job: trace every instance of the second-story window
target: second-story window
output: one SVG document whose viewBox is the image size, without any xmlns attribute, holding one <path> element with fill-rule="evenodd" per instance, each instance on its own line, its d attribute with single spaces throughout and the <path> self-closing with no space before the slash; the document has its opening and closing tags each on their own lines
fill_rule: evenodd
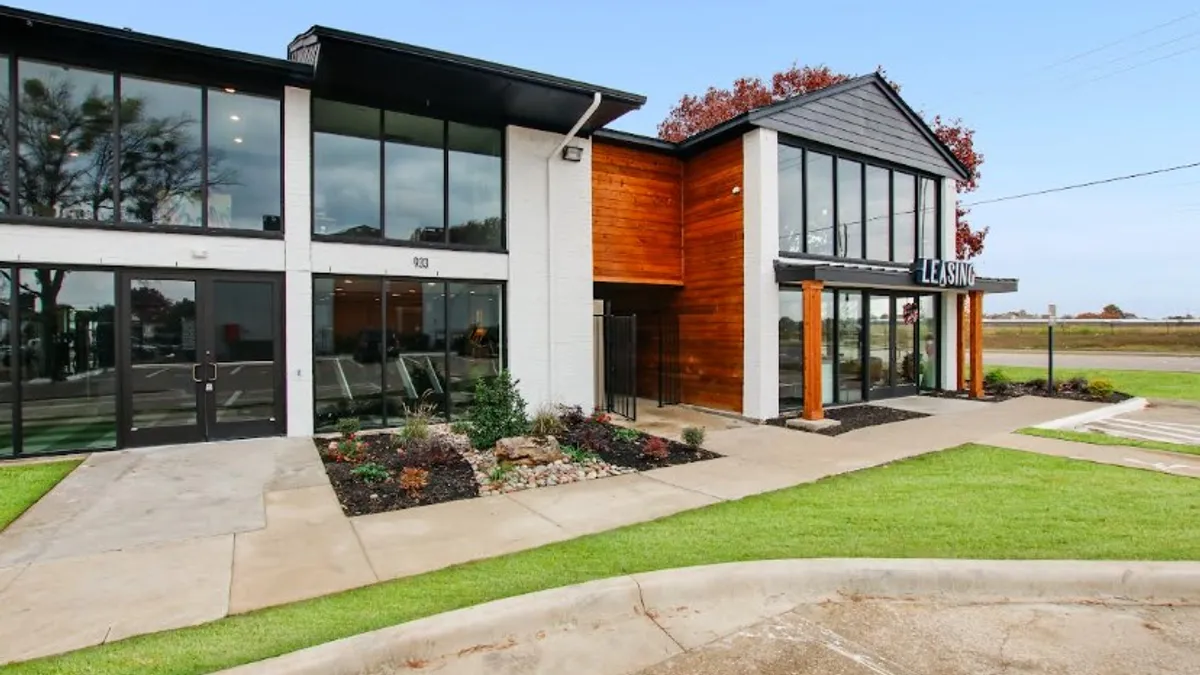
<svg viewBox="0 0 1200 675">
<path fill-rule="evenodd" d="M 936 181 L 921 176 L 918 180 L 917 204 L 919 257 L 932 259 L 938 258 L 939 250 L 937 217 L 938 209 L 938 191 Z"/>
<path fill-rule="evenodd" d="M 503 135 L 501 130 L 317 99 L 313 106 L 314 150 L 314 234 L 366 242 L 376 241 L 405 242 L 420 245 L 457 245 L 496 250 L 503 248 Z"/>
</svg>

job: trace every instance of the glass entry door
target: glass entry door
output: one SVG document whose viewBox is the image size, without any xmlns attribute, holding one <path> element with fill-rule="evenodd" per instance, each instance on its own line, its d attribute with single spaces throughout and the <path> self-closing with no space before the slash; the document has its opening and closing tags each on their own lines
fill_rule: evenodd
<svg viewBox="0 0 1200 675">
<path fill-rule="evenodd" d="M 916 394 L 921 361 L 918 349 L 916 324 L 918 313 L 916 298 L 909 296 L 870 293 L 869 298 L 867 320 L 869 324 L 868 358 L 870 398 L 875 399 L 904 396 Z"/>
<path fill-rule="evenodd" d="M 122 272 L 118 292 L 120 320 L 121 412 L 123 445 L 154 445 L 279 434 L 283 432 L 282 334 L 281 283 L 271 276 L 190 272 Z"/>
</svg>

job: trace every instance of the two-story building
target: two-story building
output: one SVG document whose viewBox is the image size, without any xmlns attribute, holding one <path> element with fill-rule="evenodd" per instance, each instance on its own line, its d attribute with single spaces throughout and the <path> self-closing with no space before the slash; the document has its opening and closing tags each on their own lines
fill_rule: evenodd
<svg viewBox="0 0 1200 675">
<path fill-rule="evenodd" d="M 595 300 L 613 314 L 638 313 L 636 385 L 621 393 L 663 398 L 762 420 L 797 409 L 819 418 L 822 406 L 962 384 L 958 322 L 965 293 L 1013 290 L 1015 281 L 981 279 L 953 264 L 953 182 L 964 170 L 895 93 L 873 75 L 750 113 L 676 145 L 603 128 L 646 100 L 635 94 L 318 26 L 293 40 L 286 59 L 268 58 L 0 7 L 0 366 L 0 457 L 274 435 L 307 436 L 352 415 L 369 427 L 393 426 L 422 401 L 453 419 L 469 408 L 477 380 L 508 368 L 531 406 L 560 402 L 592 408 L 605 378 L 596 367 Z"/>
</svg>

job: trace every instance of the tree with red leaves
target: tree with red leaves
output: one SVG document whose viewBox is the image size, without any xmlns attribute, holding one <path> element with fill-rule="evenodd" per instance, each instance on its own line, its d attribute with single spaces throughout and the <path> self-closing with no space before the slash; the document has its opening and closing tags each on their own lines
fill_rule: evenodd
<svg viewBox="0 0 1200 675">
<path fill-rule="evenodd" d="M 702 96 L 684 95 L 658 128 L 659 137 L 665 140 L 678 142 L 744 113 L 758 108 L 846 81 L 850 76 L 834 72 L 827 66 L 793 66 L 789 69 L 775 73 L 769 86 L 757 77 L 738 78 L 729 89 L 709 88 Z M 964 125 L 960 119 L 944 119 L 940 115 L 934 117 L 930 126 L 934 133 L 967 168 L 968 180 L 956 181 L 956 190 L 961 195 L 977 189 L 983 156 L 975 151 L 973 143 L 974 131 Z M 988 228 L 972 229 L 967 218 L 970 211 L 959 202 L 956 209 L 956 254 L 959 259 L 970 259 L 982 253 Z M 898 84 L 888 79 L 880 67 L 877 71 L 897 93 L 900 89 Z"/>
</svg>

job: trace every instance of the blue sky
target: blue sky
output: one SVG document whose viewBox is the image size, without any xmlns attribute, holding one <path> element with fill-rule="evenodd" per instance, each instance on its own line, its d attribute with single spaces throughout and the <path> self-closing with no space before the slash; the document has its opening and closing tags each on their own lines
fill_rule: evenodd
<svg viewBox="0 0 1200 675">
<path fill-rule="evenodd" d="M 977 130 L 976 146 L 985 156 L 981 188 L 965 201 L 981 200 L 1200 160 L 1200 89 L 1194 85 L 1200 60 L 1200 14 L 1140 36 L 1130 35 L 1200 9 L 1193 1 L 1136 2 L 1084 1 L 981 3 L 837 3 L 608 0 L 603 3 L 529 2 L 348 2 L 216 0 L 175 6 L 157 1 L 41 0 L 20 5 L 40 11 L 238 50 L 282 56 L 291 37 L 318 23 L 556 74 L 647 95 L 648 105 L 613 126 L 649 135 L 678 97 L 746 75 L 767 76 L 792 64 L 826 64 L 844 73 L 861 74 L 883 65 L 914 109 L 962 118 Z M 989 296 L 986 310 L 1041 310 L 1054 301 L 1062 313 L 1095 310 L 1110 302 L 1147 317 L 1200 311 L 1200 265 L 1200 168 L 1111 185 L 978 207 L 971 222 L 993 229 L 978 267 L 982 274 L 1021 278 L 1020 294 Z M 1063 64 L 1064 59 L 1127 37 L 1122 43 Z"/>
</svg>

